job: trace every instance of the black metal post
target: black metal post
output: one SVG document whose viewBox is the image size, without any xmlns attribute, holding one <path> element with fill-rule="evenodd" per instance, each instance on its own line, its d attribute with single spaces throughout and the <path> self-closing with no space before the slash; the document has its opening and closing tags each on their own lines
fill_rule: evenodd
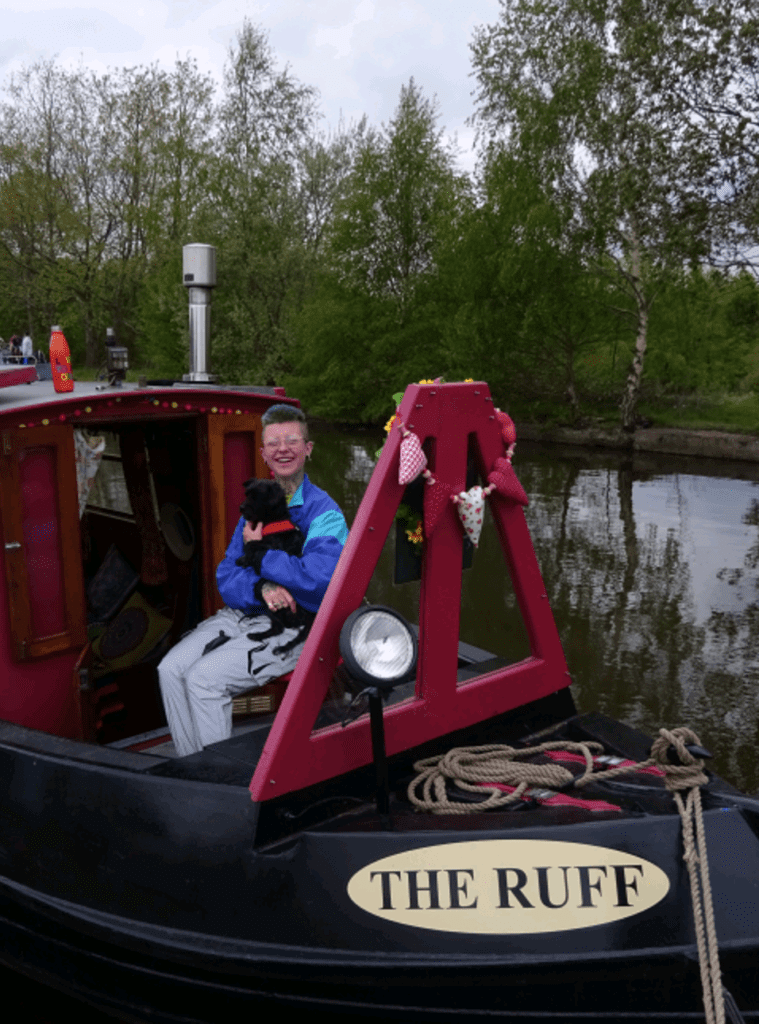
<svg viewBox="0 0 759 1024">
<path fill-rule="evenodd" d="M 389 813 L 389 782 L 384 733 L 383 710 L 381 691 L 376 687 L 370 687 L 368 690 L 373 757 L 376 771 L 376 804 L 378 813 L 387 824 Z"/>
</svg>

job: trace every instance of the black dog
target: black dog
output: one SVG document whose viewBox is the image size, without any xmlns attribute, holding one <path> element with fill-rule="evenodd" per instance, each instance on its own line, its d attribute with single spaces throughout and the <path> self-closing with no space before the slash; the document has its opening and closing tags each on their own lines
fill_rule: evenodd
<svg viewBox="0 0 759 1024">
<path fill-rule="evenodd" d="M 305 539 L 303 534 L 291 521 L 284 491 L 276 481 L 253 479 L 244 482 L 245 499 L 240 508 L 242 516 L 254 525 L 261 521 L 264 525 L 262 540 L 245 542 L 243 555 L 237 559 L 238 566 L 251 567 L 260 575 L 264 554 L 270 550 L 281 550 L 292 556 L 300 557 Z M 275 648 L 274 653 L 282 653 L 288 651 L 304 640 L 316 615 L 298 606 L 293 613 L 289 607 L 275 611 L 268 608 L 263 600 L 262 588 L 266 580 L 260 578 L 254 588 L 255 595 L 262 604 L 271 621 L 271 628 L 263 633 L 247 634 L 249 639 L 260 640 L 278 635 L 286 628 L 298 628 L 299 632 L 294 639 L 282 646 Z"/>
</svg>

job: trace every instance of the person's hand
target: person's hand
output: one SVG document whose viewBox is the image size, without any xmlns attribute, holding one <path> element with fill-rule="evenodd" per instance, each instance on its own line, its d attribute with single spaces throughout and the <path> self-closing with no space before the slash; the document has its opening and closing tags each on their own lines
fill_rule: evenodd
<svg viewBox="0 0 759 1024">
<path fill-rule="evenodd" d="M 296 609 L 296 604 L 295 600 L 287 589 L 282 586 L 269 582 L 263 585 L 261 591 L 263 599 L 269 609 L 275 611 L 287 607 L 295 614 Z"/>
<path fill-rule="evenodd" d="M 263 522 L 258 522 L 254 528 L 250 521 L 246 521 L 243 531 L 243 539 L 244 543 L 252 541 L 261 541 L 263 534 Z"/>
</svg>

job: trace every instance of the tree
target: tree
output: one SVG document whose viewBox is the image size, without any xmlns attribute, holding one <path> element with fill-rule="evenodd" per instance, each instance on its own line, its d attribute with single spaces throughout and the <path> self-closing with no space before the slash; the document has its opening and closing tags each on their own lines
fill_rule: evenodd
<svg viewBox="0 0 759 1024">
<path fill-rule="evenodd" d="M 63 294 L 61 275 L 55 273 L 56 261 L 77 222 L 77 210 L 62 184 L 69 174 L 71 158 L 63 141 L 78 98 L 71 95 L 70 82 L 51 62 L 41 62 L 27 69 L 11 80 L 7 90 L 9 98 L 3 105 L 0 117 L 0 176 L 3 202 L 0 239 L 3 261 L 11 271 L 7 278 L 7 288 L 13 295 L 16 306 L 24 311 L 27 327 L 37 334 L 46 330 L 58 312 Z"/>
<path fill-rule="evenodd" d="M 539 396 L 568 407 L 570 420 L 580 419 L 579 364 L 585 353 L 596 345 L 608 321 L 601 307 L 598 282 L 583 264 L 574 236 L 566 228 L 570 215 L 543 186 L 531 165 L 506 152 L 492 153 L 480 178 L 481 201 L 468 203 L 460 216 L 445 227 L 439 262 L 439 295 L 446 298 L 447 312 L 441 319 L 448 372 L 456 379 L 474 375 L 488 380 L 498 402 L 513 407 L 515 398 L 525 413 L 524 397 Z"/>
<path fill-rule="evenodd" d="M 384 415 L 390 396 L 413 379 L 434 377 L 440 369 L 439 283 L 437 276 L 437 257 L 444 224 L 455 218 L 468 188 L 466 178 L 455 170 L 455 150 L 444 141 L 435 102 L 425 98 L 412 79 L 400 92 L 399 103 L 391 121 L 377 131 L 363 131 L 354 144 L 355 158 L 328 232 L 324 271 L 315 290 L 294 323 L 298 369 L 291 382 L 312 406 L 333 417 L 351 421 L 376 419 Z"/>
<path fill-rule="evenodd" d="M 477 31 L 472 48 L 478 91 L 476 120 L 485 143 L 485 157 L 502 146 L 532 164 L 559 206 L 573 212 L 566 228 L 586 263 L 612 282 L 625 301 L 615 304 L 615 312 L 630 323 L 634 340 L 631 363 L 621 403 L 622 427 L 633 430 L 647 346 L 650 310 L 663 281 L 686 264 L 696 264 L 709 254 L 712 228 L 708 156 L 688 131 L 687 118 L 679 115 L 657 88 L 666 51 L 662 48 L 683 24 L 682 5 L 667 4 L 666 30 L 660 30 L 661 4 L 645 0 L 516 0 L 502 5 L 499 23 Z"/>
<path fill-rule="evenodd" d="M 672 116 L 681 124 L 686 144 L 708 161 L 707 181 L 715 206 L 714 247 L 710 255 L 713 263 L 759 271 L 759 205 L 756 200 L 759 178 L 759 10 L 753 0 L 725 0 L 719 4 L 702 0 L 688 0 L 677 5 L 667 5 L 653 20 L 649 31 L 660 37 L 656 47 L 667 56 L 654 67 L 651 82 Z"/>
<path fill-rule="evenodd" d="M 168 213 L 175 219 L 167 228 L 177 234 L 177 209 L 188 190 L 170 179 L 171 159 L 181 153 L 179 176 L 181 181 L 186 153 L 182 153 L 182 105 L 194 94 L 198 106 L 208 102 L 208 81 L 199 86 L 192 66 L 186 61 L 171 75 L 156 68 L 134 68 L 100 76 L 83 68 L 68 72 L 48 60 L 28 67 L 10 81 L 2 114 L 0 156 L 3 202 L 0 218 L 0 248 L 5 264 L 14 268 L 13 282 L 28 309 L 28 323 L 43 335 L 54 321 L 66 324 L 75 354 L 93 366 L 100 362 L 106 326 L 116 326 L 120 339 L 134 343 L 140 330 L 136 309 L 150 259 L 160 246 Z"/>
<path fill-rule="evenodd" d="M 212 76 L 200 74 L 195 61 L 177 60 L 173 70 L 166 74 L 162 90 L 164 119 L 161 132 L 153 137 L 151 159 L 156 175 L 154 192 L 143 216 L 147 257 L 138 264 L 145 271 L 135 284 L 134 332 L 139 345 L 138 358 L 148 361 L 159 373 L 168 376 L 186 371 L 188 360 L 187 298 L 182 283 L 181 246 L 189 242 L 209 239 L 207 224 L 214 221 L 214 210 L 209 193 L 209 181 L 213 165 L 214 85 Z"/>
<path fill-rule="evenodd" d="M 217 114 L 218 130 L 211 187 L 213 217 L 206 218 L 208 240 L 217 241 L 220 275 L 226 288 L 216 296 L 214 311 L 214 358 L 222 357 L 225 377 L 249 380 L 252 373 L 259 383 L 273 383 L 287 363 L 288 321 L 299 299 L 309 269 L 306 248 L 307 218 L 302 187 L 305 154 L 309 152 L 317 121 L 316 90 L 297 81 L 288 68 L 279 70 L 265 34 L 247 20 L 229 51 L 224 77 L 224 92 Z"/>
<path fill-rule="evenodd" d="M 425 98 L 411 77 L 408 86 L 402 86 L 395 114 L 381 132 L 369 133 L 359 150 L 350 178 L 347 195 L 338 210 L 332 235 L 332 253 L 342 280 L 375 296 L 392 298 L 401 309 L 411 298 L 417 286 L 433 268 L 436 242 L 442 221 L 454 208 L 465 187 L 464 177 L 455 172 L 455 149 L 443 140 L 443 130 L 437 127 L 438 115 L 437 103 Z"/>
<path fill-rule="evenodd" d="M 698 269 L 668 283 L 654 309 L 651 324 L 652 338 L 656 338 L 648 365 L 648 373 L 661 389 L 676 394 L 698 392 L 702 394 L 739 391 L 750 385 L 750 354 L 757 351 L 759 339 L 759 287 L 749 272 L 727 273 L 709 269 L 705 273 Z"/>
</svg>

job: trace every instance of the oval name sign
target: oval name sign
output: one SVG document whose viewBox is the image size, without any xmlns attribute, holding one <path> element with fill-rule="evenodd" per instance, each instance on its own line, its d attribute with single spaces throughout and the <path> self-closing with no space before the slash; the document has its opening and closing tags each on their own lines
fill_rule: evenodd
<svg viewBox="0 0 759 1024">
<path fill-rule="evenodd" d="M 502 934 L 556 932 L 590 927 L 632 917 L 653 907 L 664 898 L 671 887 L 666 873 L 654 864 L 634 854 L 600 846 L 560 841 L 515 839 L 467 841 L 406 850 L 365 865 L 351 877 L 347 887 L 348 896 L 362 910 L 397 924 L 453 932 Z"/>
</svg>

